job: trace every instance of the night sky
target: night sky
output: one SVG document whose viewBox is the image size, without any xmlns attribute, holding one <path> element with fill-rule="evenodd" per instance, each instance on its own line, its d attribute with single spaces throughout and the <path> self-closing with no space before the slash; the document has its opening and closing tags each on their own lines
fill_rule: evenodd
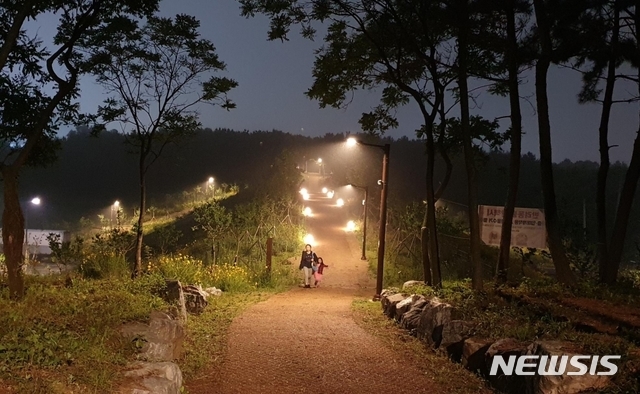
<svg viewBox="0 0 640 394">
<path fill-rule="evenodd" d="M 318 103 L 310 100 L 303 93 L 312 85 L 312 68 L 315 50 L 321 45 L 321 36 L 313 43 L 293 33 L 289 42 L 267 41 L 268 19 L 262 16 L 246 19 L 240 16 L 239 4 L 234 0 L 164 0 L 161 4 L 161 15 L 168 16 L 183 13 L 194 15 L 200 19 L 202 36 L 215 43 L 220 58 L 228 65 L 225 75 L 239 81 L 239 86 L 229 94 L 238 107 L 230 112 L 208 106 L 201 107 L 201 121 L 204 127 L 221 127 L 239 130 L 279 130 L 313 136 L 359 130 L 358 120 L 361 114 L 376 104 L 379 92 L 357 92 L 346 109 L 320 109 Z M 572 160 L 598 160 L 597 132 L 601 107 L 597 104 L 581 105 L 577 103 L 576 96 L 580 88 L 580 76 L 575 71 L 553 67 L 549 75 L 549 99 L 550 103 L 554 161 L 558 162 L 568 158 Z M 618 104 L 613 110 L 610 134 L 610 144 L 620 146 L 611 150 L 611 160 L 629 161 L 635 132 L 638 128 L 638 104 Z M 537 131 L 533 75 L 530 71 L 524 78 L 522 107 L 524 125 L 523 152 L 531 151 L 538 156 Z M 509 115 L 507 98 L 493 97 L 485 93 L 479 93 L 472 113 L 491 118 Z M 399 111 L 400 128 L 389 133 L 394 136 L 406 135 L 412 138 L 422 122 L 417 106 L 411 103 Z M 101 88 L 93 84 L 89 78 L 82 82 L 82 111 L 92 111 L 104 98 Z M 52 20 L 50 25 L 43 22 L 38 25 L 39 35 L 43 36 L 55 26 Z M 637 91 L 637 87 L 627 86 L 618 89 L 620 95 Z M 502 119 L 502 126 L 508 127 L 508 119 Z"/>
</svg>

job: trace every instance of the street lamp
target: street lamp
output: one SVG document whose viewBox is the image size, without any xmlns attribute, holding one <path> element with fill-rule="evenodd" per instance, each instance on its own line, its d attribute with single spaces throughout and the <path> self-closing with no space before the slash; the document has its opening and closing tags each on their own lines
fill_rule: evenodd
<svg viewBox="0 0 640 394">
<path fill-rule="evenodd" d="M 380 295 L 382 291 L 385 246 L 387 209 L 388 177 L 388 170 L 390 151 L 390 144 L 386 144 L 382 145 L 366 143 L 351 137 L 346 140 L 347 146 L 353 147 L 357 144 L 367 146 L 381 148 L 384 152 L 382 166 L 381 194 L 379 238 L 377 256 L 378 254 L 377 270 L 376 293 L 373 298 L 374 301 L 380 300 Z"/>
<path fill-rule="evenodd" d="M 311 158 L 305 160 L 305 173 L 309 172 L 308 171 L 308 161 L 314 161 L 318 166 L 318 173 L 321 174 L 322 174 L 323 164 L 322 158 L 315 159 Z"/>
<path fill-rule="evenodd" d="M 209 177 L 208 182 L 208 188 L 210 188 L 212 192 L 212 196 L 214 197 L 215 196 L 214 189 L 214 179 L 213 177 Z"/>
<path fill-rule="evenodd" d="M 113 212 L 115 209 L 116 213 L 116 220 L 118 228 L 120 226 L 119 219 L 119 215 L 120 203 L 117 199 L 111 207 L 110 214 L 111 214 L 110 221 L 112 226 L 113 220 Z"/>
<path fill-rule="evenodd" d="M 306 234 L 303 238 L 303 242 L 312 246 L 315 246 L 315 240 L 312 234 Z"/>
<path fill-rule="evenodd" d="M 24 220 L 25 238 L 24 242 L 25 248 L 25 252 L 27 255 L 27 260 L 28 258 L 28 220 L 29 206 L 27 205 L 24 210 Z M 41 200 L 39 197 L 35 197 L 29 201 L 30 204 L 38 206 L 41 204 Z"/>
<path fill-rule="evenodd" d="M 346 227 L 346 231 L 348 231 L 350 232 L 355 230 L 356 226 L 354 221 L 353 220 L 349 220 Z"/>
<path fill-rule="evenodd" d="M 340 207 L 344 206 L 344 200 L 342 198 L 338 198 L 336 202 L 336 204 L 339 208 Z"/>
<path fill-rule="evenodd" d="M 362 255 L 360 260 L 366 260 L 366 246 L 367 224 L 367 215 L 368 193 L 368 186 L 358 186 L 353 184 L 349 184 L 349 186 L 360 189 L 364 190 L 364 198 L 363 202 L 364 208 L 363 234 Z"/>
</svg>

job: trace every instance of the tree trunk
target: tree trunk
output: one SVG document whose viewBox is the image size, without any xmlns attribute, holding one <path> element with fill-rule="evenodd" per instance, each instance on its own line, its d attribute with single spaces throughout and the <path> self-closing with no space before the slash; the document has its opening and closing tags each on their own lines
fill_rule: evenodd
<svg viewBox="0 0 640 394">
<path fill-rule="evenodd" d="M 438 188 L 434 194 L 434 202 L 437 202 L 442 196 L 447 187 L 450 180 L 453 168 L 453 165 L 447 153 L 441 150 L 441 156 L 445 162 L 445 175 Z"/>
<path fill-rule="evenodd" d="M 621 192 L 612 233 L 611 242 L 609 246 L 607 266 L 605 270 L 604 282 L 608 284 L 613 284 L 616 282 L 619 268 L 624 246 L 629 218 L 638 181 L 640 178 L 640 129 L 635 140 L 631 160 L 625 178 L 624 184 Z M 634 13 L 634 22 L 636 33 L 640 27 L 640 12 Z M 640 54 L 640 42 L 636 35 L 636 52 Z M 640 0 L 636 0 L 634 3 L 636 11 L 640 10 Z M 638 89 L 640 93 L 640 82 L 638 82 Z M 638 74 L 638 81 L 640 81 L 640 71 Z"/>
<path fill-rule="evenodd" d="M 140 205 L 139 214 L 137 222 L 136 235 L 136 250 L 135 265 L 133 273 L 133 277 L 138 277 L 142 272 L 142 261 L 143 239 L 143 223 L 146 201 L 146 183 L 145 185 L 146 168 L 145 164 L 146 160 L 145 145 L 143 144 L 141 148 L 141 152 L 139 164 L 139 175 L 140 197 L 139 203 Z"/>
<path fill-rule="evenodd" d="M 470 122 L 469 103 L 467 58 L 468 54 L 468 28 L 469 30 L 468 5 L 467 0 L 459 0 L 459 18 L 460 23 L 458 31 L 458 80 L 463 146 L 467 176 L 468 202 L 468 210 L 470 229 L 470 243 L 471 261 L 473 269 L 472 278 L 472 286 L 474 290 L 479 291 L 483 290 L 483 281 L 482 264 L 480 252 L 481 245 L 479 229 L 477 181 L 475 163 L 475 157 L 470 127 Z"/>
<path fill-rule="evenodd" d="M 570 268 L 569 261 L 565 253 L 562 243 L 559 225 L 554 187 L 552 157 L 551 132 L 549 118 L 549 113 L 547 91 L 547 74 L 550 63 L 552 49 L 548 16 L 545 7 L 544 0 L 534 0 L 534 6 L 540 41 L 541 52 L 535 67 L 535 86 L 539 133 L 541 180 L 544 203 L 546 227 L 549 247 L 555 267 L 557 280 L 562 284 L 573 285 L 577 282 Z"/>
<path fill-rule="evenodd" d="M 616 282 L 623 251 L 630 214 L 637 184 L 640 179 L 640 130 L 636 136 L 633 149 L 632 157 L 626 175 L 619 202 L 610 245 L 608 256 L 609 257 L 604 278 L 606 283 L 611 285 Z"/>
<path fill-rule="evenodd" d="M 423 239 L 425 234 L 424 228 L 427 227 L 428 231 L 428 256 L 425 256 L 423 240 L 423 259 L 424 269 L 430 268 L 431 274 L 431 285 L 437 288 L 441 287 L 442 283 L 439 254 L 439 248 L 437 234 L 437 226 L 435 212 L 434 185 L 433 186 L 435 159 L 435 152 L 433 130 L 433 124 L 426 125 L 427 137 L 426 150 L 427 148 L 427 168 L 426 185 L 427 193 L 426 226 L 423 222 L 423 229 L 422 233 Z M 425 271 L 425 278 L 428 274 L 428 271 Z"/>
<path fill-rule="evenodd" d="M 423 267 L 423 271 L 424 283 L 429 286 L 433 285 L 431 266 L 431 262 L 429 256 L 429 247 L 430 243 L 429 238 L 429 232 L 427 226 L 429 222 L 429 210 L 427 206 L 427 210 L 426 208 L 420 234 L 421 248 L 421 256 Z"/>
<path fill-rule="evenodd" d="M 614 3 L 614 23 L 612 32 L 606 83 L 599 129 L 599 141 L 600 165 L 597 176 L 597 189 L 596 194 L 597 216 L 598 229 L 597 234 L 597 256 L 599 267 L 599 278 L 601 282 L 606 282 L 608 253 L 606 195 L 607 178 L 610 165 L 608 135 L 608 128 L 611 110 L 613 103 L 613 96 L 616 77 L 616 58 L 618 50 L 619 22 L 619 12 L 617 4 Z"/>
<path fill-rule="evenodd" d="M 4 186 L 4 207 L 2 228 L 3 246 L 7 271 L 10 298 L 16 300 L 22 299 L 24 295 L 24 282 L 22 273 L 24 238 L 24 219 L 19 200 L 18 191 L 18 170 L 11 166 L 3 167 L 2 168 L 2 174 Z"/>
<path fill-rule="evenodd" d="M 508 79 L 511 119 L 511 143 L 508 193 L 504 211 L 496 277 L 498 284 L 507 282 L 510 257 L 512 224 L 517 198 L 519 182 L 521 155 L 521 144 L 522 122 L 519 93 L 518 70 L 518 62 L 517 58 L 518 48 L 515 18 L 515 0 L 509 0 L 506 14 L 507 18 L 507 47 L 506 56 L 508 64 Z"/>
</svg>

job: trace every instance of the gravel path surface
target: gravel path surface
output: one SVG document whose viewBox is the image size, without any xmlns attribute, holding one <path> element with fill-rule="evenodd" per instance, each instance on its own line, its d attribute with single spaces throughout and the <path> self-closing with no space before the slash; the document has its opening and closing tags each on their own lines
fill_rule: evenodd
<svg viewBox="0 0 640 394">
<path fill-rule="evenodd" d="M 347 220 L 344 211 L 332 205 L 332 201 L 318 193 L 322 186 L 319 178 L 309 177 L 305 185 L 312 194 L 308 204 L 315 214 L 306 225 L 316 239 L 314 250 L 328 265 L 320 288 L 298 288 L 275 296 L 248 309 L 232 323 L 228 337 L 228 348 L 222 366 L 200 379 L 186 384 L 190 394 L 208 393 L 346 393 L 429 393 L 446 392 L 446 388 L 438 387 L 432 378 L 411 364 L 402 356 L 359 327 L 352 319 L 351 304 L 355 296 L 373 296 L 375 284 L 367 275 L 367 262 L 360 260 L 360 249 L 355 237 L 343 230 Z"/>
</svg>

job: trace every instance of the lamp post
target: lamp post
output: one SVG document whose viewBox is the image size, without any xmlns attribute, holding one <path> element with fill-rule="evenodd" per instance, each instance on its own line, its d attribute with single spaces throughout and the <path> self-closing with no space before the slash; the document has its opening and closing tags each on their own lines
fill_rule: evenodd
<svg viewBox="0 0 640 394">
<path fill-rule="evenodd" d="M 214 179 L 213 177 L 209 177 L 207 185 L 208 185 L 207 187 L 211 189 L 212 193 L 212 197 L 215 197 L 214 186 Z"/>
<path fill-rule="evenodd" d="M 116 224 L 119 229 L 120 225 L 120 203 L 117 199 L 113 204 L 112 209 L 112 214 L 115 209 L 116 212 Z"/>
<path fill-rule="evenodd" d="M 28 221 L 29 205 L 25 205 L 24 216 L 25 238 L 24 242 L 25 248 L 25 253 L 27 256 L 27 260 L 28 258 Z M 39 197 L 35 197 L 29 201 L 30 204 L 38 206 L 41 204 L 41 200 Z"/>
<path fill-rule="evenodd" d="M 365 146 L 376 147 L 382 149 L 384 154 L 382 164 L 382 178 L 380 182 L 381 186 L 380 218 L 379 237 L 377 255 L 378 259 L 377 264 L 376 293 L 373 298 L 374 302 L 380 300 L 380 295 L 382 291 L 385 245 L 386 230 L 387 208 L 388 176 L 388 170 L 390 151 L 390 144 L 379 145 L 362 142 L 352 137 L 347 139 L 347 146 L 354 146 L 360 144 Z"/>
<path fill-rule="evenodd" d="M 117 212 L 119 208 L 120 203 L 117 199 L 111 206 L 110 211 L 110 224 L 112 228 L 113 226 L 113 214 L 114 210 Z"/>
<path fill-rule="evenodd" d="M 348 184 L 352 187 L 364 190 L 364 209 L 363 232 L 363 236 L 362 253 L 361 260 L 366 260 L 366 247 L 367 225 L 367 217 L 368 195 L 368 186 L 359 186 L 352 184 Z"/>
</svg>

